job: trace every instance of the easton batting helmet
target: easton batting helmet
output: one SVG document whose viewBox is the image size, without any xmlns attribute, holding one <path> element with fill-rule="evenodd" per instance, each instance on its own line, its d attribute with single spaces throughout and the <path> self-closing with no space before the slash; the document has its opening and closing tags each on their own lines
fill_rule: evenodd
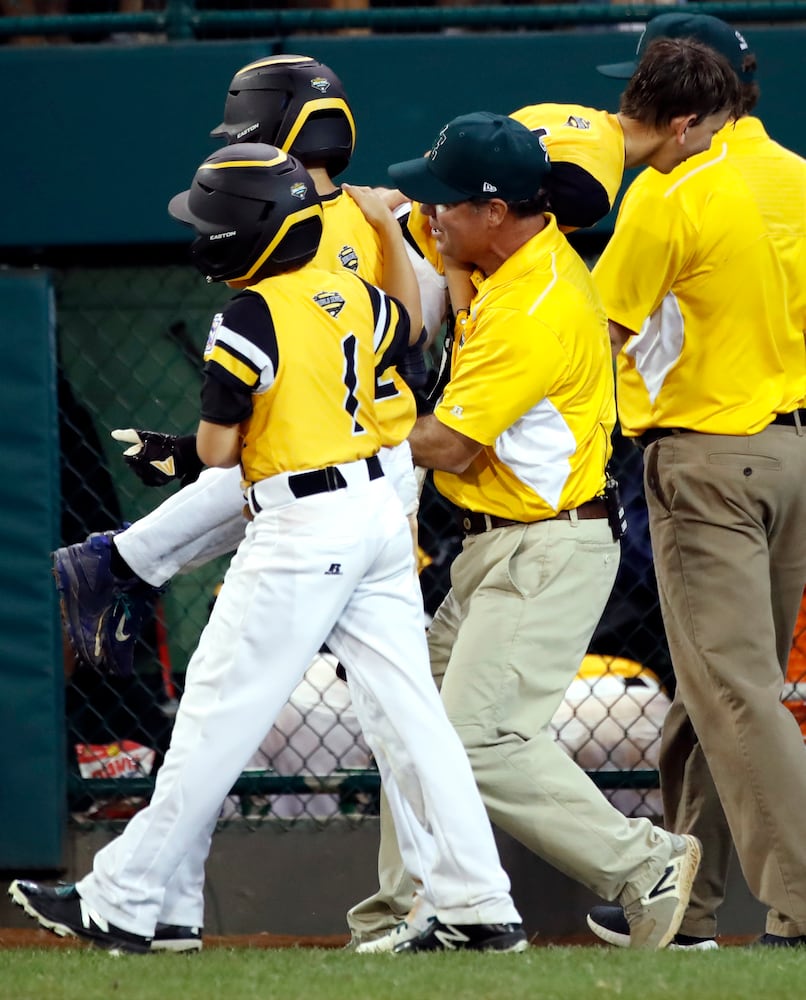
<svg viewBox="0 0 806 1000">
<path fill-rule="evenodd" d="M 270 143 L 291 154 L 307 166 L 323 165 L 333 177 L 348 166 L 355 144 L 355 123 L 341 81 L 327 66 L 307 56 L 279 55 L 255 61 L 238 71 L 231 82 L 225 106 L 224 121 L 210 133 L 231 143 L 246 141 Z"/>
<path fill-rule="evenodd" d="M 323 223 L 321 203 L 309 174 L 295 158 L 272 146 L 254 143 L 232 144 L 211 154 L 197 170 L 190 189 L 174 196 L 167 209 L 173 217 L 193 227 L 198 236 L 191 246 L 191 260 L 210 281 L 252 282 L 293 269 L 312 259 L 318 249 Z"/>
</svg>

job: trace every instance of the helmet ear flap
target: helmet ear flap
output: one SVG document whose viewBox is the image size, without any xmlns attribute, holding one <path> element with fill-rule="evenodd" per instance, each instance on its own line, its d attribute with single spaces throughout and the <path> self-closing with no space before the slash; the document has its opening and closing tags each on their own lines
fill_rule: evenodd
<svg viewBox="0 0 806 1000">
<path fill-rule="evenodd" d="M 272 146 L 246 143 L 225 147 L 209 156 L 198 168 L 191 189 L 174 197 L 169 204 L 169 214 L 194 228 L 197 236 L 191 247 L 191 261 L 209 280 L 253 283 L 262 278 L 299 267 L 315 256 L 322 233 L 322 214 L 321 203 L 310 175 L 297 160 Z"/>
<path fill-rule="evenodd" d="M 286 235 L 271 256 L 270 263 L 273 273 L 279 273 L 300 266 L 314 257 L 320 241 L 323 229 L 322 218 L 321 214 L 302 219 L 291 226 Z"/>
</svg>

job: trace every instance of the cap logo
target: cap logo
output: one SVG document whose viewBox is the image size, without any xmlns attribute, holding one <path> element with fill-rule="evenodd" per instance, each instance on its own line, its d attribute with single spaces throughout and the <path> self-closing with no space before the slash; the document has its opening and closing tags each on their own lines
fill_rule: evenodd
<svg viewBox="0 0 806 1000">
<path fill-rule="evenodd" d="M 307 193 L 307 186 L 301 182 L 295 182 L 290 188 L 290 194 L 294 197 L 303 200 Z"/>
<path fill-rule="evenodd" d="M 430 157 L 433 161 L 436 157 L 440 148 L 446 141 L 446 132 L 448 127 L 447 125 L 440 131 L 439 135 L 433 145 L 431 150 Z"/>
<path fill-rule="evenodd" d="M 325 77 L 316 77 L 310 80 L 311 87 L 312 87 L 321 93 L 325 93 L 330 89 L 331 83 Z"/>
<path fill-rule="evenodd" d="M 739 44 L 740 50 L 744 51 L 748 49 L 749 46 L 742 34 L 737 30 L 735 30 L 734 33 L 737 40 Z"/>
<path fill-rule="evenodd" d="M 482 191 L 485 193 L 494 193 L 498 191 L 498 188 L 494 185 L 487 181 L 484 181 L 482 185 Z"/>
</svg>

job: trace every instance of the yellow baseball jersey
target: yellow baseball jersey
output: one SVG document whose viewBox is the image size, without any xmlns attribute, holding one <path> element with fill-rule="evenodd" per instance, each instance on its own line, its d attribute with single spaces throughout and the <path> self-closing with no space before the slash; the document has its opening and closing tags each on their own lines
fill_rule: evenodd
<svg viewBox="0 0 806 1000">
<path fill-rule="evenodd" d="M 307 470 L 369 457 L 379 450 L 382 440 L 374 399 L 376 371 L 385 369 L 409 339 L 408 313 L 392 298 L 348 271 L 332 272 L 309 265 L 295 271 L 264 279 L 235 297 L 214 320 L 205 350 L 205 379 L 202 391 L 202 419 L 221 424 L 242 423 L 243 442 L 241 460 L 244 481 L 247 485 L 282 472 Z"/>
<path fill-rule="evenodd" d="M 461 508 L 529 522 L 553 517 L 560 510 L 573 508 L 603 493 L 615 418 L 614 386 L 606 317 L 588 269 L 559 230 L 552 215 L 547 226 L 487 278 L 474 274 L 477 293 L 453 350 L 451 379 L 434 413 L 439 421 L 485 446 L 462 474 L 435 471 L 435 483 L 440 492 Z"/>
<path fill-rule="evenodd" d="M 758 119 L 745 117 L 716 135 L 711 150 L 685 162 L 666 176 L 648 168 L 640 175 L 625 194 L 613 236 L 593 271 L 609 317 L 634 332 L 620 353 L 617 364 L 619 415 L 625 435 L 636 436 L 651 428 L 680 427 L 705 433 L 745 435 L 759 432 L 778 414 L 803 406 L 806 389 L 806 161 L 770 140 Z"/>
<path fill-rule="evenodd" d="M 610 212 L 623 180 L 625 155 L 623 130 L 616 116 L 607 112 L 577 105 L 545 103 L 522 108 L 509 115 L 541 137 L 549 154 L 551 169 L 546 181 L 550 197 L 550 208 L 563 232 L 593 225 Z M 444 273 L 444 265 L 434 243 L 428 218 L 414 202 L 407 224 L 412 240 L 422 254 L 440 274 Z"/>
<path fill-rule="evenodd" d="M 327 270 L 337 270 L 343 267 L 356 273 L 373 285 L 380 286 L 383 278 L 383 262 L 381 245 L 378 234 L 349 195 L 338 191 L 322 198 L 324 222 L 322 239 L 313 263 Z M 399 444 L 407 438 L 416 419 L 416 405 L 413 393 L 393 366 L 378 376 L 376 388 L 376 401 L 383 445 L 391 447 Z"/>
<path fill-rule="evenodd" d="M 594 225 L 611 210 L 623 179 L 625 158 L 624 133 L 615 114 L 578 105 L 546 103 L 524 107 L 510 115 L 542 138 L 551 160 L 551 171 L 546 181 L 550 197 L 550 207 L 563 231 Z"/>
</svg>

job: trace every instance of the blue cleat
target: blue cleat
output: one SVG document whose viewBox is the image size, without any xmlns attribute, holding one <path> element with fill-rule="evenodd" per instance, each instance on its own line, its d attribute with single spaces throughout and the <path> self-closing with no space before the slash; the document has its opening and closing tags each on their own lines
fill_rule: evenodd
<svg viewBox="0 0 806 1000">
<path fill-rule="evenodd" d="M 62 615 L 70 641 L 81 659 L 93 668 L 110 670 L 123 676 L 129 676 L 133 669 L 134 649 L 145 619 L 150 613 L 159 591 L 136 576 L 126 579 L 117 578 L 111 568 L 112 538 L 118 531 L 92 533 L 84 542 L 58 549 L 53 554 L 53 573 L 59 593 Z"/>
</svg>

